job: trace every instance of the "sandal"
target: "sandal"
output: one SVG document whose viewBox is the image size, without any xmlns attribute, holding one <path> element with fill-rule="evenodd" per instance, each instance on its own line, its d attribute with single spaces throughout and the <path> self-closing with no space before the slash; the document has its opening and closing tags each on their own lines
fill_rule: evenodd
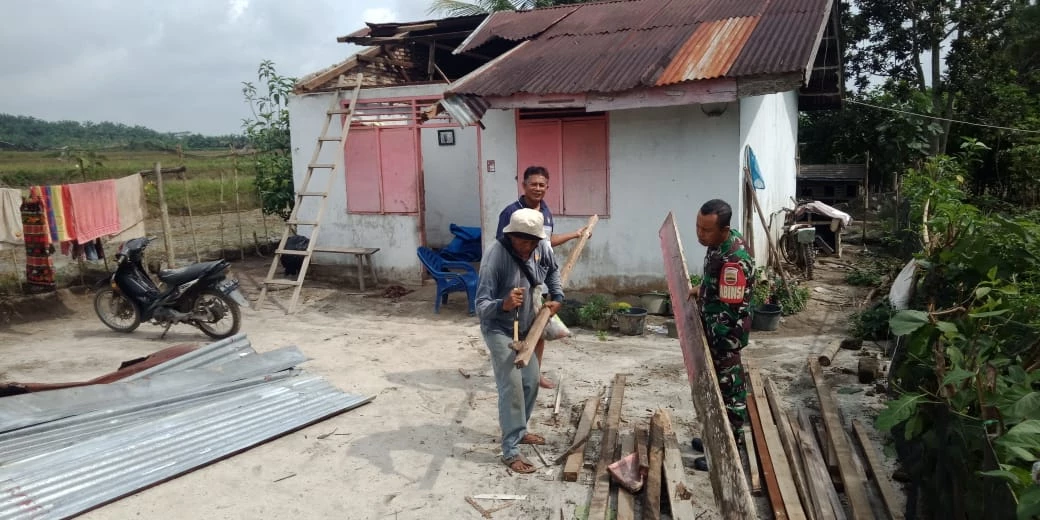
<svg viewBox="0 0 1040 520">
<path fill-rule="evenodd" d="M 522 474 L 527 474 L 534 473 L 537 469 L 533 464 L 521 455 L 517 455 L 509 459 L 503 458 L 502 461 L 508 468 L 514 472 Z"/>
<path fill-rule="evenodd" d="M 545 439 L 540 435 L 532 433 L 526 433 L 519 442 L 519 444 L 540 445 L 545 445 L 546 443 Z"/>
</svg>

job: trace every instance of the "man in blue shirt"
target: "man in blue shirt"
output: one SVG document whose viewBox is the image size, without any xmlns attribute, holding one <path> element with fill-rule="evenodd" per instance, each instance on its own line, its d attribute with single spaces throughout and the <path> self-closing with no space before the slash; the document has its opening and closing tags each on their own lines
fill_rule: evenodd
<svg viewBox="0 0 1040 520">
<path fill-rule="evenodd" d="M 551 247 L 558 246 L 581 236 L 585 231 L 585 226 L 575 232 L 566 234 L 553 234 L 554 228 L 554 222 L 552 212 L 543 199 L 548 189 L 549 174 L 546 168 L 541 166 L 529 166 L 524 172 L 523 189 L 524 193 L 513 203 L 504 208 L 500 214 L 496 236 L 497 240 L 503 238 L 503 229 L 509 224 L 511 215 L 516 211 L 524 208 L 538 210 L 543 214 L 543 224 L 546 237 Z M 541 366 L 544 347 L 544 339 L 539 339 L 535 352 Z M 539 385 L 543 388 L 550 389 L 554 388 L 554 384 L 547 378 L 540 376 Z"/>
</svg>

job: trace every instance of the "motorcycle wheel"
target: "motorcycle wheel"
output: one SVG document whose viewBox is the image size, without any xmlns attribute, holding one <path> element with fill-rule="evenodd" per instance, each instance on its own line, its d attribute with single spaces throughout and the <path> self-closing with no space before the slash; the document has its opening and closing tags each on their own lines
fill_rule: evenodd
<svg viewBox="0 0 1040 520">
<path fill-rule="evenodd" d="M 793 240 L 789 234 L 783 234 L 779 239 L 778 244 L 781 254 L 785 261 L 790 264 L 797 264 L 797 250 Z"/>
<path fill-rule="evenodd" d="M 103 288 L 95 293 L 94 304 L 94 310 L 101 321 L 112 330 L 125 333 L 133 332 L 141 323 L 140 311 L 137 306 L 123 295 L 110 288 Z"/>
<path fill-rule="evenodd" d="M 195 325 L 208 336 L 215 339 L 221 339 L 234 335 L 240 330 L 241 318 L 239 306 L 221 292 L 214 289 L 206 289 L 196 298 L 192 310 L 193 314 L 197 316 L 209 316 L 209 321 L 196 320 Z M 221 323 L 225 323 L 230 318 L 230 328 L 220 327 Z"/>
<path fill-rule="evenodd" d="M 814 247 L 810 244 L 802 244 L 802 253 L 804 260 L 804 273 L 806 280 L 813 280 L 814 256 Z"/>
</svg>

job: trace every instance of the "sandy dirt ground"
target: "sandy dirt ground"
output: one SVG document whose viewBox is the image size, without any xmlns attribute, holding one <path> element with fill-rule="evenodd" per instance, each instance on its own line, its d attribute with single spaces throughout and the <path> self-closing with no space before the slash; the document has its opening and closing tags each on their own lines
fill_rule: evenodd
<svg viewBox="0 0 1040 520">
<path fill-rule="evenodd" d="M 591 465 L 600 451 L 596 435 L 587 447 L 586 466 L 578 482 L 561 482 L 561 466 L 542 467 L 533 475 L 512 475 L 501 462 L 494 380 L 476 319 L 465 314 L 465 297 L 457 293 L 439 315 L 433 314 L 433 288 L 428 284 L 397 300 L 382 297 L 382 287 L 363 295 L 343 283 L 308 281 L 299 310 L 290 317 L 273 305 L 243 312 L 243 329 L 259 352 L 294 344 L 312 359 L 301 368 L 321 375 L 346 392 L 376 397 L 371 403 L 90 512 L 82 518 L 94 520 L 137 518 L 347 518 L 352 519 L 481 518 L 463 497 L 491 493 L 528 495 L 528 499 L 494 514 L 495 519 L 580 519 L 590 496 Z M 627 374 L 621 432 L 630 431 L 660 406 L 670 411 L 688 468 L 696 455 L 688 445 L 699 430 L 677 340 L 652 330 L 639 337 L 611 335 L 604 340 L 589 331 L 574 328 L 574 337 L 548 344 L 543 371 L 562 384 L 561 421 L 555 426 L 550 419 L 556 390 L 542 390 L 530 429 L 547 437 L 542 453 L 550 462 L 571 442 L 582 403 L 608 385 L 616 373 Z M 15 306 L 17 313 L 0 331 L 0 381 L 53 382 L 87 379 L 116 369 L 120 363 L 180 342 L 208 342 L 204 335 L 187 326 L 174 327 L 163 341 L 158 327 L 146 324 L 128 336 L 107 330 L 94 315 L 89 293 L 67 289 Z M 778 332 L 754 333 L 746 353 L 756 359 L 763 373 L 778 383 L 788 405 L 818 410 L 804 360 L 844 332 L 846 316 L 862 298 L 862 290 L 843 286 L 840 265 L 820 267 L 815 298 L 804 313 L 785 319 Z M 688 469 L 686 477 L 700 519 L 718 518 L 707 474 Z M 847 417 L 870 417 L 881 404 L 872 391 L 839 395 Z M 254 300 L 268 264 L 249 258 L 233 267 L 249 297 Z M 855 352 L 843 352 L 826 374 L 835 388 L 861 386 L 841 368 L 855 367 Z M 526 456 L 537 463 L 539 457 L 526 446 Z M 279 291 L 274 298 L 285 302 L 289 293 Z M 770 518 L 760 498 L 761 518 Z"/>
</svg>

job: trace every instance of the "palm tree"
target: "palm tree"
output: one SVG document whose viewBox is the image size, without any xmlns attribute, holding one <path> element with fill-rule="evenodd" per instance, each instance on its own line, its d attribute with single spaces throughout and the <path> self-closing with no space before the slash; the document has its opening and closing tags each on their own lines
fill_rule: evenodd
<svg viewBox="0 0 1040 520">
<path fill-rule="evenodd" d="M 466 16 L 490 13 L 495 11 L 514 10 L 524 10 L 565 4 L 582 3 L 590 0 L 476 0 L 469 2 L 458 0 L 434 0 L 428 12 L 432 14 L 440 13 L 449 16 Z"/>
</svg>

